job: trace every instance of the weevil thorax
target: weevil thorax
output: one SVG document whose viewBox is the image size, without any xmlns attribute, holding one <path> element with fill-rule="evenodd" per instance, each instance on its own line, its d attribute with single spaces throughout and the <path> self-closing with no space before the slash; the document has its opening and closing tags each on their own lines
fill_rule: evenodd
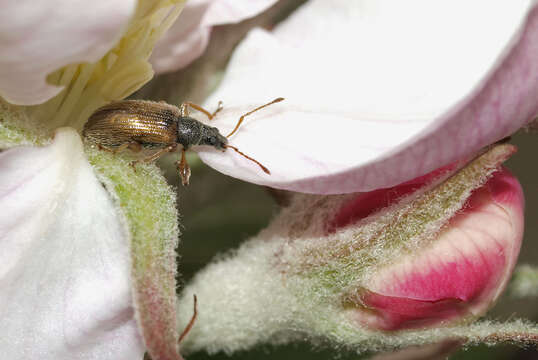
<svg viewBox="0 0 538 360">
<path fill-rule="evenodd" d="M 177 142 L 183 145 L 184 148 L 187 149 L 195 145 L 206 145 L 211 146 L 219 150 L 225 150 L 225 146 L 227 143 L 227 138 L 220 134 L 219 130 L 217 128 L 208 126 L 193 118 L 189 117 L 179 117 L 178 122 L 178 129 Z"/>
</svg>

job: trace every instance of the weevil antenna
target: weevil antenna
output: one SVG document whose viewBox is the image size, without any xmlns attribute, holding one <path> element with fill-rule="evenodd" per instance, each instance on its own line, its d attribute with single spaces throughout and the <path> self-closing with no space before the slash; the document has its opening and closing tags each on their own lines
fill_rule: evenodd
<svg viewBox="0 0 538 360">
<path fill-rule="evenodd" d="M 238 129 L 246 116 L 250 115 L 255 112 L 261 109 L 273 104 L 284 100 L 284 98 L 280 97 L 268 103 L 258 107 L 245 114 L 241 116 L 233 131 L 226 136 L 228 138 L 234 134 Z"/>
<path fill-rule="evenodd" d="M 250 157 L 242 152 L 237 148 L 233 146 L 227 144 L 223 146 L 227 147 L 225 148 L 230 148 L 249 160 L 250 160 L 257 164 L 265 173 L 270 174 L 270 171 L 258 161 L 251 157 Z"/>
</svg>

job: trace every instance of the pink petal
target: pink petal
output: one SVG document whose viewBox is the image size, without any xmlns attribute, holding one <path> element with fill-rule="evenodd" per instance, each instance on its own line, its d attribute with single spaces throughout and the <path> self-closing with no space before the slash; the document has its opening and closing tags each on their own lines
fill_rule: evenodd
<svg viewBox="0 0 538 360">
<path fill-rule="evenodd" d="M 150 60 L 156 73 L 170 72 L 186 66 L 201 55 L 207 46 L 212 26 L 230 23 L 236 23 L 262 12 L 276 2 L 275 0 L 189 0 L 178 19 L 167 32 L 157 43 Z"/>
<path fill-rule="evenodd" d="M 506 285 L 518 256 L 523 233 L 523 208 L 524 200 L 521 188 L 516 178 L 505 169 L 497 173 L 482 187 L 475 191 L 468 200 L 464 211 L 451 220 L 448 226 L 431 246 L 417 254 L 411 254 L 376 272 L 359 293 L 360 301 L 366 307 L 366 311 L 358 311 L 357 320 L 377 329 L 392 330 L 430 325 L 466 316 L 479 316 L 489 309 Z"/>
<path fill-rule="evenodd" d="M 144 346 L 137 327 L 131 302 L 129 252 L 126 234 L 111 199 L 95 176 L 83 153 L 80 138 L 73 129 L 64 128 L 58 131 L 51 145 L 39 148 L 33 147 L 14 148 L 0 153 L 0 251 L 0 347 L 5 358 L 55 360 L 70 359 L 142 359 Z"/>
<path fill-rule="evenodd" d="M 394 203 L 399 199 L 416 191 L 425 185 L 437 178 L 456 169 L 458 163 L 453 163 L 446 166 L 414 179 L 393 187 L 386 189 L 380 189 L 365 193 L 356 197 L 344 205 L 335 216 L 326 225 L 326 233 L 332 233 L 338 229 L 358 221 Z"/>
<path fill-rule="evenodd" d="M 230 138 L 230 143 L 268 167 L 272 175 L 267 175 L 256 165 L 235 153 L 199 149 L 202 160 L 221 172 L 250 182 L 293 191 L 327 194 L 366 191 L 393 186 L 426 173 L 471 153 L 512 133 L 538 114 L 538 63 L 534 60 L 538 54 L 538 9 L 534 2 L 453 1 L 442 4 L 416 0 L 396 4 L 390 1 L 331 1 L 314 0 L 307 3 L 273 32 L 253 31 L 234 54 L 220 88 L 206 103 L 212 109 L 220 99 L 229 108 L 213 122 L 225 135 L 233 128 L 240 115 L 279 96 L 287 99 L 247 118 L 239 131 Z"/>
<path fill-rule="evenodd" d="M 65 65 L 75 63 L 96 61 L 104 55 L 119 39 L 136 7 L 137 1 L 131 0 L 97 0 L 89 2 L 82 0 L 53 0 L 34 2 L 35 1 L 7 0 L 2 2 L 2 9 L 0 16 L 0 96 L 12 103 L 28 105 L 41 103 L 51 98 L 61 91 L 60 87 L 48 85 L 46 81 L 47 75 Z"/>
</svg>

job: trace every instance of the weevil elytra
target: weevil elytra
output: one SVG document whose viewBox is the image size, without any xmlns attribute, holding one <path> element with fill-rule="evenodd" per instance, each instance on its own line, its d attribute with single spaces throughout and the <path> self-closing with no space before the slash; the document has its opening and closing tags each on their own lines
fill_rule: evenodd
<svg viewBox="0 0 538 360">
<path fill-rule="evenodd" d="M 166 153 L 174 151 L 181 145 L 181 160 L 176 163 L 184 186 L 189 184 L 190 169 L 185 156 L 186 150 L 195 145 L 207 145 L 222 151 L 230 148 L 259 166 L 265 173 L 270 174 L 269 170 L 258 161 L 244 154 L 237 148 L 228 144 L 228 138 L 236 132 L 246 116 L 272 104 L 285 99 L 279 98 L 254 109 L 241 116 L 232 132 L 225 137 L 221 134 L 217 128 L 206 125 L 189 116 L 189 107 L 205 114 L 211 120 L 223 108 L 220 101 L 217 109 L 212 113 L 197 105 L 186 101 L 179 107 L 162 102 L 157 102 L 142 100 L 125 100 L 111 103 L 96 110 L 90 117 L 83 129 L 83 135 L 86 140 L 102 149 L 115 153 L 128 149 L 134 152 L 139 152 L 144 149 L 157 150 L 152 154 L 138 161 L 149 162 L 154 161 Z"/>
</svg>

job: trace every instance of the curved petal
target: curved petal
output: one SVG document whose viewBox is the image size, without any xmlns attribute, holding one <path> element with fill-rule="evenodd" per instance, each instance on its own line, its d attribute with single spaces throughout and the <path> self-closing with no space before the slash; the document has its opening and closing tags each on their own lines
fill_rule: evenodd
<svg viewBox="0 0 538 360">
<path fill-rule="evenodd" d="M 186 5 L 180 17 L 157 43 L 150 60 L 156 73 L 170 72 L 186 66 L 202 54 L 207 46 L 212 26 L 230 23 L 236 23 L 260 13 L 275 3 L 277 0 L 245 0 L 239 1 L 235 0 L 189 0 Z"/>
<path fill-rule="evenodd" d="M 273 220 L 269 226 L 228 256 L 219 258 L 197 274 L 185 288 L 179 306 L 178 317 L 181 324 L 187 324 L 190 319 L 188 300 L 195 294 L 202 300 L 196 325 L 183 344 L 185 353 L 204 350 L 210 353 L 242 351 L 262 343 L 279 344 L 296 340 L 319 343 L 319 339 L 360 352 L 398 349 L 409 345 L 430 344 L 449 339 L 468 343 L 510 341 L 535 343 L 538 334 L 536 325 L 518 321 L 501 324 L 490 321 L 468 323 L 492 306 L 506 284 L 517 258 L 523 234 L 523 195 L 518 180 L 505 169 L 497 169 L 515 149 L 509 144 L 497 146 L 459 169 L 442 169 L 412 182 L 384 191 L 389 200 L 386 204 L 378 192 L 373 200 L 368 193 L 322 196 L 295 193 L 290 201 Z M 330 234 L 325 234 L 323 223 L 343 212 L 349 215 L 354 207 L 358 216 L 342 223 Z M 366 196 L 365 210 L 358 199 Z M 416 329 L 391 333 L 386 330 Z"/>
<path fill-rule="evenodd" d="M 48 85 L 46 81 L 47 75 L 63 66 L 71 63 L 94 62 L 103 56 L 119 39 L 136 7 L 137 0 L 99 0 L 90 2 L 83 0 L 55 0 L 40 2 L 13 0 L 2 1 L 2 9 L 0 16 L 0 96 L 12 103 L 28 105 L 41 103 L 51 98 L 61 91 L 61 87 Z"/>
<path fill-rule="evenodd" d="M 232 129 L 241 114 L 279 96 L 287 100 L 250 116 L 235 135 L 230 138 L 230 143 L 268 167 L 272 175 L 266 175 L 254 164 L 239 155 L 200 149 L 201 159 L 221 172 L 248 181 L 281 189 L 324 194 L 365 191 L 392 186 L 426 173 L 473 152 L 512 133 L 538 113 L 538 63 L 534 60 L 538 52 L 538 8 L 533 1 L 512 2 L 456 1 L 441 4 L 418 0 L 395 4 L 390 1 L 333 1 L 329 3 L 318 0 L 309 2 L 270 34 L 259 30 L 252 32 L 234 54 L 221 86 L 208 101 L 208 107 L 214 107 L 219 99 L 231 107 L 213 123 L 225 133 Z"/>
<path fill-rule="evenodd" d="M 364 289 L 359 296 L 367 310 L 359 312 L 356 318 L 372 327 L 390 330 L 430 325 L 469 315 L 474 316 L 482 315 L 498 297 L 506 285 L 517 260 L 523 234 L 523 209 L 524 199 L 520 184 L 506 169 L 497 173 L 482 187 L 476 190 L 468 200 L 464 211 L 453 218 L 446 229 L 430 248 L 400 259 L 393 264 L 379 271 L 364 285 Z"/>
<path fill-rule="evenodd" d="M 0 203 L 4 216 L 0 216 L 0 317 L 2 321 L 0 332 L 0 345 L 6 358 L 19 359 L 141 359 L 145 350 L 133 315 L 129 282 L 129 250 L 125 232 L 112 201 L 95 176 L 83 153 L 80 138 L 74 130 L 65 128 L 58 131 L 52 145 L 39 148 L 14 148 L 0 153 Z"/>
</svg>

